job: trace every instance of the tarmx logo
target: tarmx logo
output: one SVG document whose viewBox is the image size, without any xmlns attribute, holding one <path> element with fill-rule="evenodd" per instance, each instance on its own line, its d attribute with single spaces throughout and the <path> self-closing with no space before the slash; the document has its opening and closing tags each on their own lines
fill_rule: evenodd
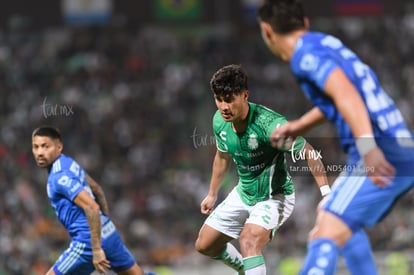
<svg viewBox="0 0 414 275">
<path fill-rule="evenodd" d="M 295 155 L 293 148 L 295 147 L 295 143 L 296 141 L 297 140 L 293 141 L 291 148 L 291 156 L 293 163 L 296 163 L 296 161 L 301 160 L 311 159 L 316 160 L 321 159 L 323 158 L 321 152 L 321 150 L 314 150 L 316 149 L 311 150 L 307 150 L 304 148 L 297 154 Z"/>
</svg>

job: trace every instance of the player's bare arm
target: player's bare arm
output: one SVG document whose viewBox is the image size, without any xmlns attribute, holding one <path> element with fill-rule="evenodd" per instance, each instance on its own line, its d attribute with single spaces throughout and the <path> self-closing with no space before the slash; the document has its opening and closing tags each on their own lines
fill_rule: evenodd
<svg viewBox="0 0 414 275">
<path fill-rule="evenodd" d="M 90 196 L 86 190 L 82 190 L 76 197 L 74 200 L 74 203 L 83 209 L 87 218 L 90 229 L 91 241 L 93 253 L 93 263 L 97 271 L 101 273 L 105 272 L 110 268 L 110 264 L 106 257 L 101 245 L 101 229 L 100 208 L 96 201 Z"/>
<path fill-rule="evenodd" d="M 320 190 L 323 197 L 329 194 L 330 192 L 330 188 L 326 173 L 325 167 L 321 159 L 322 158 L 316 157 L 318 156 L 313 153 L 306 153 L 307 152 L 315 152 L 315 150 L 312 145 L 307 142 L 306 142 L 303 150 L 305 150 L 305 156 L 307 161 L 307 163 L 310 168 L 312 174 Z"/>
<path fill-rule="evenodd" d="M 209 214 L 212 212 L 217 199 L 218 192 L 230 166 L 231 161 L 231 157 L 228 153 L 217 150 L 215 156 L 213 163 L 212 171 L 212 175 L 210 183 L 210 187 L 209 192 L 205 199 L 201 203 L 201 212 L 204 214 Z"/>
<path fill-rule="evenodd" d="M 372 142 L 364 146 L 366 151 L 363 155 L 366 167 L 374 167 L 374 169 L 367 169 L 367 174 L 374 183 L 380 186 L 384 186 L 390 182 L 390 178 L 395 175 L 395 170 L 389 162 L 385 158 L 382 152 L 375 144 L 373 137 L 373 131 L 367 110 L 361 97 L 353 85 L 342 70 L 338 68 L 331 73 L 326 82 L 325 87 L 325 91 L 333 100 L 337 108 L 349 125 L 357 143 L 358 143 L 358 138 L 364 138 L 368 137 L 372 138 Z"/>
<path fill-rule="evenodd" d="M 87 176 L 87 181 L 95 197 L 96 202 L 99 204 L 101 211 L 107 215 L 109 214 L 109 209 L 107 201 L 104 193 L 102 188 L 93 178 L 88 175 Z"/>
<path fill-rule="evenodd" d="M 327 121 L 324 115 L 318 107 L 315 107 L 303 115 L 298 119 L 290 121 L 289 122 L 278 127 L 272 132 L 271 137 L 272 146 L 279 149 L 283 147 L 285 143 L 287 138 L 292 137 L 290 138 L 295 138 L 298 136 L 303 136 L 311 129 Z"/>
</svg>

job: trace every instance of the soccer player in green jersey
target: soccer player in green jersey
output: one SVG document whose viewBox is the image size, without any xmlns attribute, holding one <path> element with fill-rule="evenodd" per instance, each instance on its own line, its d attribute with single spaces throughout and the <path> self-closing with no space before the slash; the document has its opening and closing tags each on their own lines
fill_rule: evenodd
<svg viewBox="0 0 414 275">
<path fill-rule="evenodd" d="M 195 245 L 197 251 L 214 259 L 220 260 L 234 269 L 240 274 L 251 275 L 266 275 L 265 261 L 262 252 L 263 247 L 271 240 L 276 230 L 286 221 L 293 211 L 295 200 L 295 193 L 293 181 L 288 172 L 285 156 L 287 152 L 295 156 L 305 156 L 308 165 L 323 196 L 329 193 L 330 189 L 323 164 L 314 154 L 305 152 L 314 152 L 314 148 L 301 137 L 288 141 L 283 149 L 277 149 L 272 146 L 270 137 L 274 129 L 288 122 L 285 117 L 263 106 L 248 101 L 249 94 L 247 82 L 247 76 L 240 65 L 228 65 L 218 70 L 211 79 L 210 85 L 218 109 L 213 118 L 213 127 L 216 140 L 217 149 L 213 164 L 209 193 L 201 203 L 201 213 L 209 215 L 201 229 Z M 216 202 L 219 189 L 225 177 L 232 160 L 235 162 L 239 178 L 238 184 L 218 206 L 213 210 Z M 240 252 L 229 242 L 234 239 L 239 239 Z"/>
</svg>

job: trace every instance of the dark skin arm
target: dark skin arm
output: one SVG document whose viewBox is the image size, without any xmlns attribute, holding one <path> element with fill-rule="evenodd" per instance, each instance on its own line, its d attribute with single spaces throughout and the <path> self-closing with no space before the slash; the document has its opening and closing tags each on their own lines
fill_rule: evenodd
<svg viewBox="0 0 414 275">
<path fill-rule="evenodd" d="M 92 248 L 93 252 L 93 263 L 97 271 L 101 273 L 105 273 L 110 267 L 110 263 L 106 258 L 105 253 L 101 246 L 101 226 L 100 211 L 100 207 L 96 201 L 92 198 L 86 190 L 82 190 L 75 198 L 73 202 L 78 206 L 83 209 L 87 218 L 90 230 Z"/>
<path fill-rule="evenodd" d="M 95 197 L 96 202 L 97 202 L 100 207 L 101 211 L 106 215 L 110 214 L 109 213 L 109 210 L 107 201 L 104 193 L 102 188 L 101 187 L 93 178 L 88 175 L 87 176 L 87 181 Z"/>
</svg>

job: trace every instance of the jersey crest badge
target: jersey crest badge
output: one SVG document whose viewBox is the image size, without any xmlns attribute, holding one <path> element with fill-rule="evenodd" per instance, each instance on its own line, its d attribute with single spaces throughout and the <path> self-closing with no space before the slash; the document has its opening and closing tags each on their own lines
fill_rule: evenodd
<svg viewBox="0 0 414 275">
<path fill-rule="evenodd" d="M 257 136 L 255 134 L 251 134 L 251 136 L 250 134 L 247 142 L 249 149 L 253 150 L 257 149 L 259 144 L 258 145 Z"/>
<path fill-rule="evenodd" d="M 312 54 L 305 54 L 302 58 L 300 62 L 300 68 L 305 71 L 313 71 L 317 69 L 319 62 L 319 58 L 316 56 Z"/>
</svg>

